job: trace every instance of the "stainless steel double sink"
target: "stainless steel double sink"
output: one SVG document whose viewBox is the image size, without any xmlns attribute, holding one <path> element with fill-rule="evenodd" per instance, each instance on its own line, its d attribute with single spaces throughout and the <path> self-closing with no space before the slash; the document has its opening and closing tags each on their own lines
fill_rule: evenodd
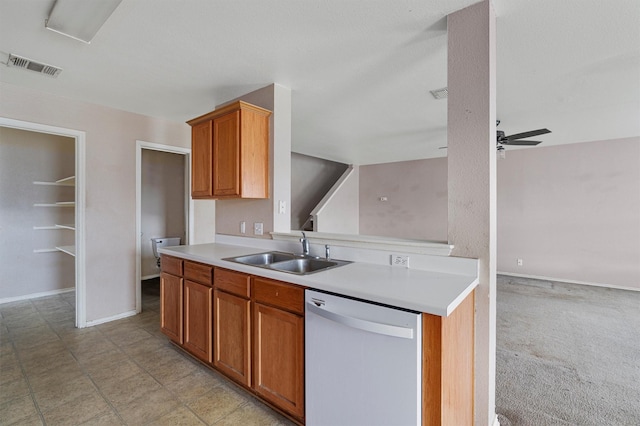
<svg viewBox="0 0 640 426">
<path fill-rule="evenodd" d="M 331 269 L 351 263 L 349 261 L 321 258 L 308 255 L 301 255 L 290 253 L 275 251 L 232 257 L 221 259 L 227 261 L 275 270 L 300 275 L 305 275 Z"/>
</svg>

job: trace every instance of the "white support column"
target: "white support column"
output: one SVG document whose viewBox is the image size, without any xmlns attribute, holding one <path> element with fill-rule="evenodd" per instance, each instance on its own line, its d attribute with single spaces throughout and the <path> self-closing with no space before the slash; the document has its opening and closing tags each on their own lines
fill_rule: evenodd
<svg viewBox="0 0 640 426">
<path fill-rule="evenodd" d="M 453 256 L 476 258 L 480 260 L 480 284 L 476 291 L 475 370 L 475 425 L 493 425 L 495 420 L 495 342 L 496 280 L 496 113 L 495 102 L 496 59 L 495 13 L 490 1 L 486 0 L 449 15 L 448 20 L 448 242 L 455 245 Z"/>
</svg>

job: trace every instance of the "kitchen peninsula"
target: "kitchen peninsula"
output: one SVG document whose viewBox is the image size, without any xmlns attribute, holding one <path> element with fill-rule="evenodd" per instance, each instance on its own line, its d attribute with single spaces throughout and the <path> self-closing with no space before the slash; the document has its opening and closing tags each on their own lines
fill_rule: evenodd
<svg viewBox="0 0 640 426">
<path fill-rule="evenodd" d="M 422 313 L 422 415 L 422 424 L 473 424 L 473 386 L 474 290 L 478 282 L 476 260 L 426 255 L 419 268 L 405 268 L 361 261 L 362 256 L 340 257 L 353 262 L 343 266 L 306 275 L 294 274 L 232 262 L 223 259 L 281 249 L 276 242 L 263 240 L 256 246 L 230 244 L 221 243 L 162 248 L 163 268 L 161 283 L 162 329 L 173 342 L 208 366 L 220 371 L 233 381 L 297 423 L 305 425 L 304 376 L 304 289 L 312 289 L 393 307 Z"/>
</svg>

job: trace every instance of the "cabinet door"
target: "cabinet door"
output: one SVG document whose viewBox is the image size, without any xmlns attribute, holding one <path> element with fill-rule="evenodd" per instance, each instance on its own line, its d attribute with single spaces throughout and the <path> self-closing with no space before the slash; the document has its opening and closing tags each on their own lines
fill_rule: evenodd
<svg viewBox="0 0 640 426">
<path fill-rule="evenodd" d="M 214 142 L 213 149 L 213 196 L 240 196 L 240 111 L 235 111 L 222 116 L 213 120 L 213 138 Z"/>
<path fill-rule="evenodd" d="M 180 344 L 183 344 L 183 279 L 179 277 L 164 272 L 161 273 L 160 286 L 161 331 L 172 340 Z"/>
<path fill-rule="evenodd" d="M 253 308 L 254 334 L 253 368 L 254 368 L 253 388 L 261 397 L 301 420 L 304 416 L 304 317 L 259 303 L 254 303 Z"/>
<path fill-rule="evenodd" d="M 251 373 L 250 362 L 250 301 L 244 298 L 221 291 L 216 288 L 214 292 L 214 366 L 231 378 L 248 387 L 250 386 Z"/>
<path fill-rule="evenodd" d="M 213 149 L 212 128 L 212 120 L 192 126 L 192 150 L 191 154 L 192 162 L 192 198 L 205 198 L 213 196 L 212 179 Z"/>
<path fill-rule="evenodd" d="M 211 362 L 212 346 L 212 288 L 210 287 L 187 280 L 184 285 L 184 315 L 185 319 L 184 330 L 184 348 L 197 357 L 206 362 Z"/>
</svg>

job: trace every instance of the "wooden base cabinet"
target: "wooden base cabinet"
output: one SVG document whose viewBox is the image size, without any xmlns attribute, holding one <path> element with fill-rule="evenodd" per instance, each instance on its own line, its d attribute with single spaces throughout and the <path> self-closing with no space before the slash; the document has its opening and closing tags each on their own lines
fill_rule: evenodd
<svg viewBox="0 0 640 426">
<path fill-rule="evenodd" d="M 257 303 L 253 305 L 254 325 L 254 381 L 253 388 L 261 397 L 298 418 L 304 418 L 304 317 L 266 305 Z"/>
<path fill-rule="evenodd" d="M 254 277 L 252 283 L 253 317 L 253 387 L 257 394 L 274 405 L 301 420 L 304 418 L 304 288 L 294 285 L 258 277 Z"/>
<path fill-rule="evenodd" d="M 195 356 L 209 364 L 212 360 L 212 274 L 213 268 L 212 266 L 163 255 L 161 261 L 160 299 L 161 303 L 161 331 L 173 341 L 181 346 Z"/>
<path fill-rule="evenodd" d="M 304 287 L 168 256 L 162 255 L 161 291 L 161 329 L 170 339 L 193 355 L 243 386 L 300 425 L 305 423 L 304 360 Z M 447 317 L 422 314 L 422 425 L 473 425 L 474 406 L 474 291 Z"/>
<path fill-rule="evenodd" d="M 422 362 L 423 385 L 422 426 L 449 425 L 474 425 L 474 302 L 475 290 L 447 317 L 444 317 L 422 313 L 423 339 Z"/>
<path fill-rule="evenodd" d="M 212 288 L 208 286 L 191 281 L 186 280 L 184 284 L 184 348 L 200 359 L 210 364 L 212 360 Z"/>
<path fill-rule="evenodd" d="M 161 331 L 172 340 L 179 344 L 183 344 L 183 278 L 166 273 L 162 273 L 160 282 L 161 318 Z"/>
<path fill-rule="evenodd" d="M 214 293 L 214 334 L 215 338 L 214 351 L 214 366 L 229 377 L 246 386 L 251 387 L 250 348 L 250 300 L 215 288 Z"/>
<path fill-rule="evenodd" d="M 179 276 L 162 271 L 160 279 L 160 287 L 161 331 L 176 343 L 183 344 L 183 278 Z M 182 261 L 174 258 L 168 258 L 163 256 L 162 261 L 172 264 L 173 268 L 165 268 L 162 270 L 170 270 L 176 272 L 180 275 L 182 274 Z"/>
</svg>

